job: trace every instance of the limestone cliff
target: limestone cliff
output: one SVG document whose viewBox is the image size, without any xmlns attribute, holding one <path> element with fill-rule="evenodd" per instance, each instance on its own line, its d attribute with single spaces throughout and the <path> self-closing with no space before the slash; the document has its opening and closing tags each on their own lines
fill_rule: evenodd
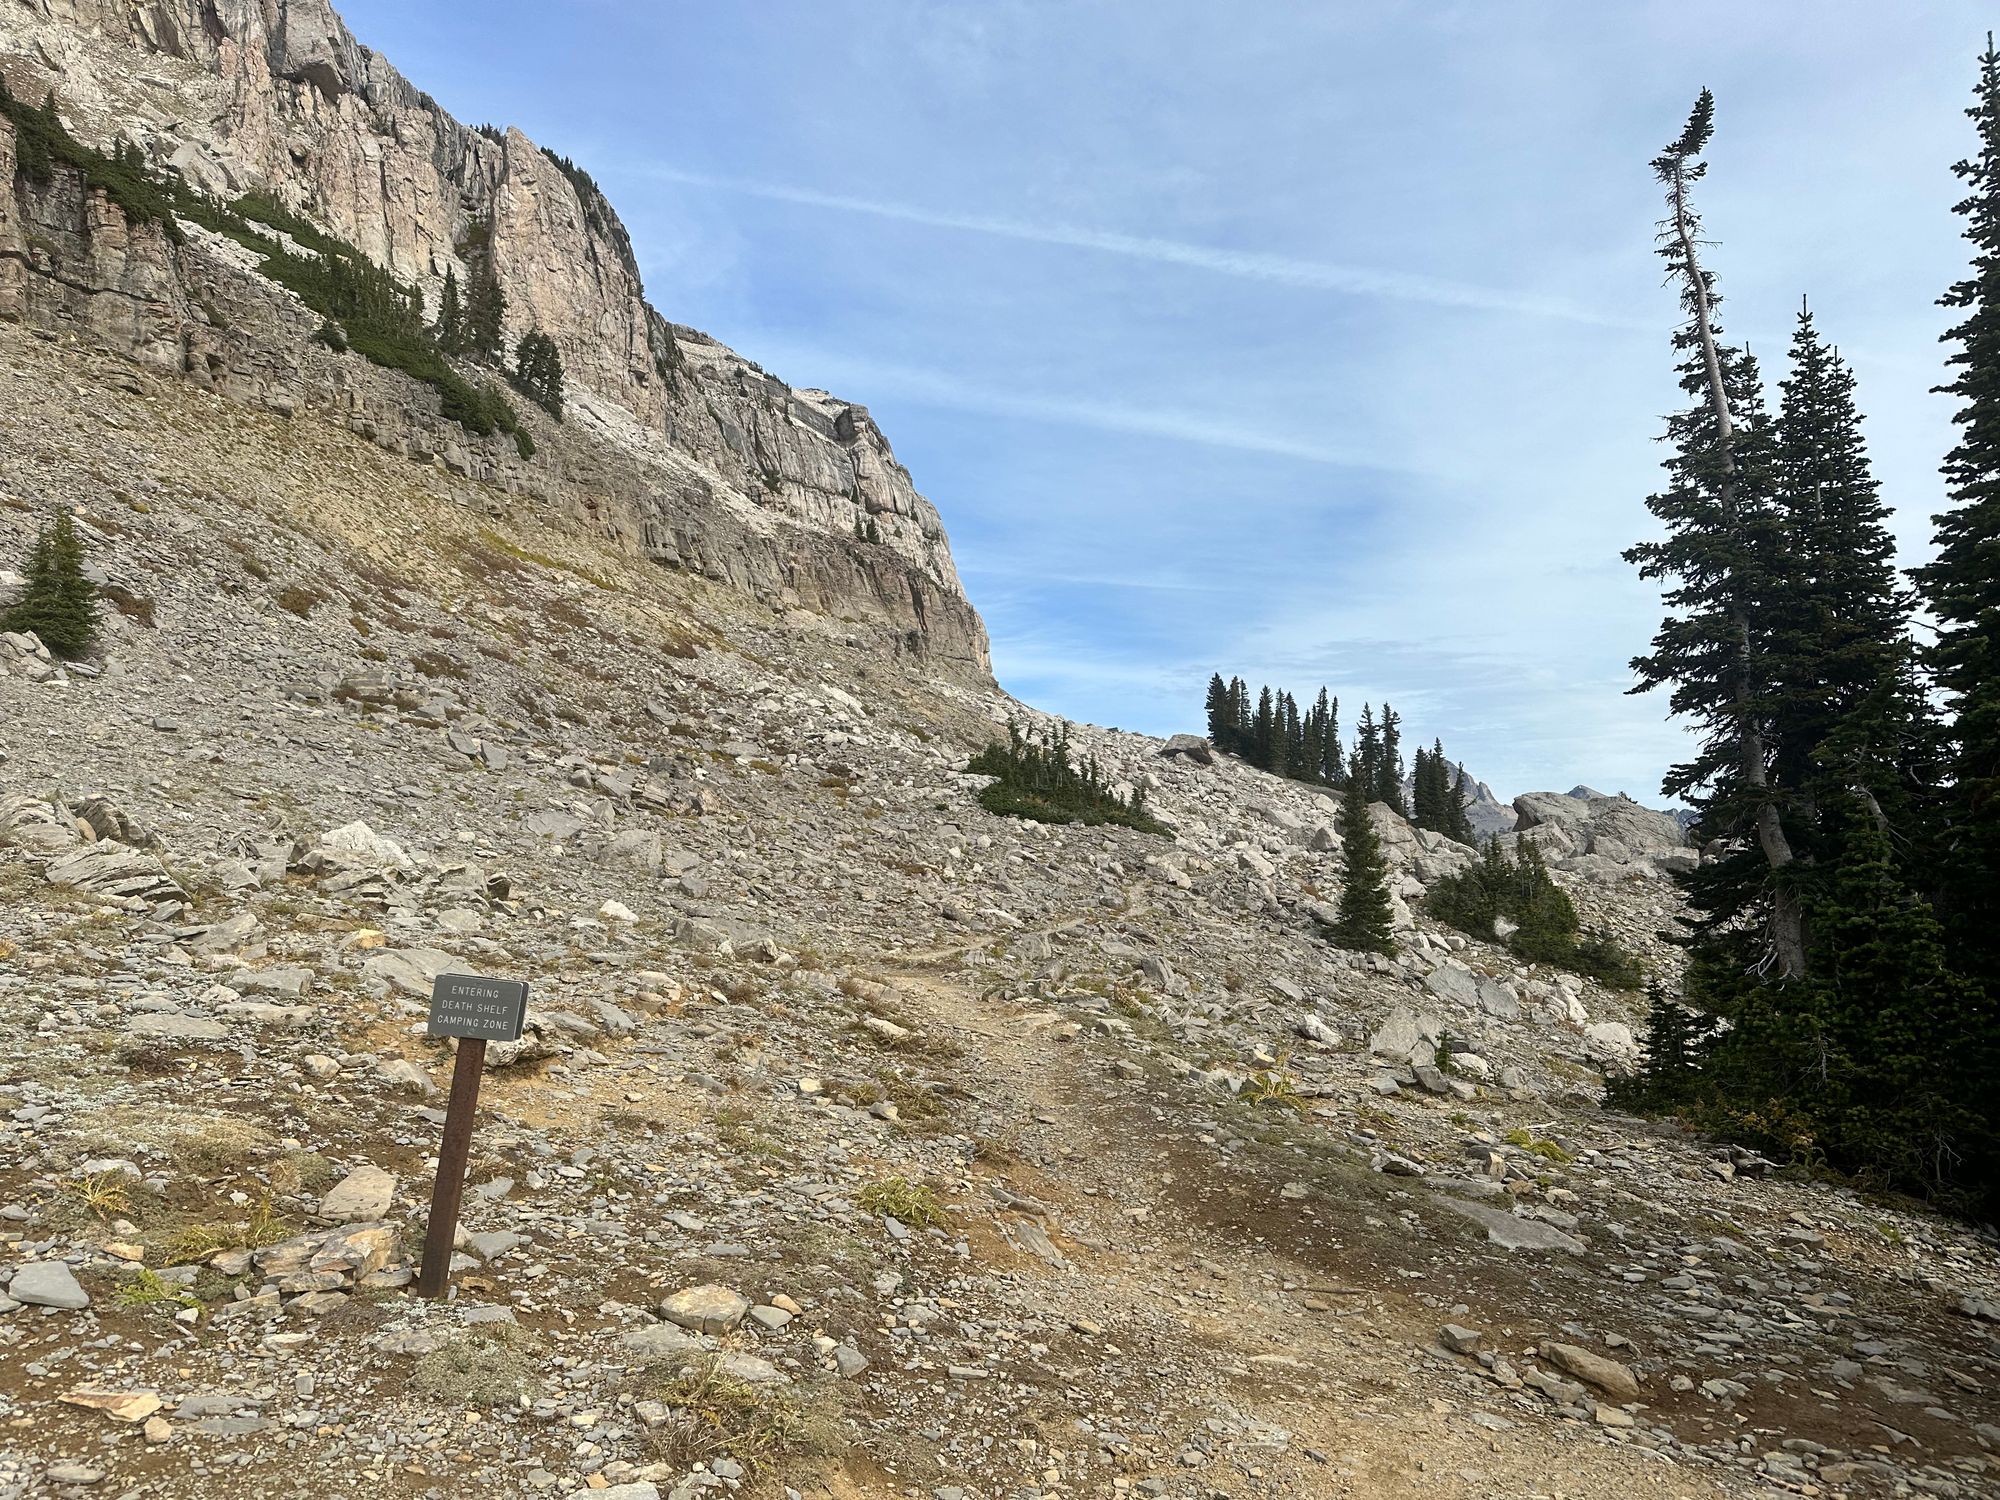
<svg viewBox="0 0 2000 1500">
<path fill-rule="evenodd" d="M 463 126 L 351 34 L 324 0 L 0 0 L 0 68 L 18 98 L 53 92 L 67 128 L 100 147 L 121 137 L 218 199 L 257 189 L 333 232 L 436 304 L 447 270 L 466 283 L 469 237 L 484 229 L 508 307 L 506 342 L 538 327 L 558 343 L 571 395 L 571 419 L 532 463 L 441 423 L 426 389 L 310 343 L 317 320 L 255 273 L 256 259 L 220 237 L 191 230 L 182 246 L 123 217 L 73 175 L 42 186 L 16 177 L 11 133 L 1 124 L 0 315 L 77 329 L 161 369 L 177 368 L 228 396 L 281 410 L 313 409 L 423 461 L 436 457 L 505 490 L 569 508 L 666 563 L 695 567 L 782 603 L 887 620 L 940 661 L 985 676 L 985 632 L 962 592 L 942 524 L 865 410 L 817 391 L 796 391 L 705 335 L 669 322 L 646 301 L 628 234 L 594 182 L 514 130 Z"/>
</svg>

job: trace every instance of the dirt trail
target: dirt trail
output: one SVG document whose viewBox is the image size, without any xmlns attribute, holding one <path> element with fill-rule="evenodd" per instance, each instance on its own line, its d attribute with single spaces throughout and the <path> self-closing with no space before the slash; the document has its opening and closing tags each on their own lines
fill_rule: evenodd
<svg viewBox="0 0 2000 1500">
<path fill-rule="evenodd" d="M 1101 1309 L 1093 1318 L 1111 1332 L 1168 1315 L 1186 1348 L 1205 1357 L 1211 1402 L 1289 1431 L 1293 1440 L 1260 1471 L 1240 1474 L 1254 1493 L 1370 1497 L 1569 1497 L 1705 1497 L 1762 1491 L 1729 1488 L 1658 1452 L 1613 1444 L 1576 1425 L 1523 1414 L 1432 1351 L 1440 1319 L 1404 1289 L 1423 1261 L 1405 1262 L 1392 1247 L 1403 1226 L 1382 1221 L 1365 1201 L 1347 1205 L 1348 1227 L 1365 1231 L 1349 1254 L 1331 1234 L 1301 1247 L 1292 1212 L 1276 1212 L 1277 1190 L 1176 1128 L 1159 1090 L 1107 1090 L 1101 1060 L 1088 1045 L 1055 1045 L 1045 1033 L 1057 1018 L 1032 1006 L 981 999 L 962 984 L 920 970 L 893 976 L 910 1011 L 967 1047 L 961 1071 L 986 1101 L 1006 1101 L 1019 1118 L 1021 1138 L 1055 1168 L 1037 1173 L 1036 1194 L 1071 1234 L 1097 1246 L 1080 1252 Z"/>
</svg>

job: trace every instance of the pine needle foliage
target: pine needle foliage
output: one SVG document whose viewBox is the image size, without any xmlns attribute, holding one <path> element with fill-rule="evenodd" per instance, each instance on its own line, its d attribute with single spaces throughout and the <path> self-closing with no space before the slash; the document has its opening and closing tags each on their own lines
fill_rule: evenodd
<svg viewBox="0 0 2000 1500">
<path fill-rule="evenodd" d="M 2000 1034 L 1992 976 L 2000 962 L 2000 409 L 2000 55 L 1989 36 L 1974 94 L 1978 152 L 1957 164 L 1973 270 L 1940 300 L 1963 315 L 1947 334 L 1960 439 L 1943 464 L 1953 507 L 1937 517 L 1937 559 L 1914 574 L 1938 629 L 1928 651 L 1914 645 L 1912 594 L 1897 571 L 1889 515 L 1866 451 L 1852 372 L 1802 308 L 1775 420 L 1748 352 L 1722 341 L 1704 239 L 1688 198 L 1714 125 L 1714 100 L 1704 92 L 1682 135 L 1653 165 L 1671 205 L 1662 249 L 1689 318 L 1674 340 L 1689 408 L 1669 420 L 1668 489 L 1648 502 L 1666 534 L 1626 554 L 1665 586 L 1670 615 L 1637 669 L 1642 687 L 1671 685 L 1673 710 L 1702 734 L 1696 759 L 1671 771 L 1665 789 L 1698 809 L 1697 837 L 1713 852 L 1680 879 L 1693 916 L 1680 940 L 1689 954 L 1680 993 L 1653 992 L 1648 1061 L 1613 1097 L 1627 1107 L 1678 1111 L 1704 1128 L 1880 1188 L 1913 1191 L 1970 1214 L 1989 1214 L 2000 1199 Z M 1452 891 L 1468 921 L 1486 915 L 1466 891 Z"/>
<path fill-rule="evenodd" d="M 2000 968 L 2000 55 L 1989 32 L 1969 117 L 1974 122 L 1979 149 L 1953 166 L 1967 193 L 1955 207 L 1973 252 L 1969 273 L 1939 300 L 1960 319 L 1943 337 L 1954 347 L 1946 362 L 1954 377 L 1940 391 L 1956 398 L 1958 440 L 1942 465 L 1950 506 L 1934 517 L 1937 557 L 1916 572 L 1926 602 L 1939 624 L 1928 662 L 1952 716 L 1945 831 L 1949 885 L 1943 904 L 1955 938 L 1979 954 L 1988 973 Z"/>
<path fill-rule="evenodd" d="M 51 521 L 42 525 L 26 569 L 24 586 L 15 600 L 0 616 L 0 630 L 33 633 L 58 658 L 75 659 L 86 654 L 95 640 L 98 624 L 97 592 L 83 572 L 83 548 L 70 513 L 59 509 Z"/>
<path fill-rule="evenodd" d="M 562 422 L 564 406 L 564 371 L 560 353 L 552 338 L 537 329 L 522 336 L 517 345 L 513 383 L 526 396 L 540 406 L 557 422 Z"/>
<path fill-rule="evenodd" d="M 1116 825 L 1171 838 L 1171 831 L 1147 812 L 1143 790 L 1135 791 L 1129 798 L 1115 793 L 1093 758 L 1077 763 L 1071 756 L 1069 728 L 1065 723 L 1045 735 L 1022 731 L 1018 724 L 1010 723 L 1008 742 L 993 744 L 970 760 L 967 771 L 997 778 L 979 793 L 980 804 L 994 813 L 1055 824 Z"/>
<path fill-rule="evenodd" d="M 1367 781 L 1358 762 L 1351 764 L 1337 824 L 1342 843 L 1343 884 L 1329 936 L 1337 946 L 1354 951 L 1393 954 L 1393 908 L 1388 887 L 1388 868 L 1369 808 Z"/>
<path fill-rule="evenodd" d="M 1614 989 L 1636 989 L 1645 979 L 1638 962 L 1605 933 L 1583 933 L 1575 905 L 1554 879 L 1534 842 L 1522 839 L 1511 858 L 1495 838 L 1487 840 L 1479 859 L 1464 871 L 1433 881 L 1426 901 L 1429 912 L 1440 921 L 1487 941 L 1502 941 L 1509 950 L 1528 962 L 1547 963 L 1597 980 Z"/>
</svg>

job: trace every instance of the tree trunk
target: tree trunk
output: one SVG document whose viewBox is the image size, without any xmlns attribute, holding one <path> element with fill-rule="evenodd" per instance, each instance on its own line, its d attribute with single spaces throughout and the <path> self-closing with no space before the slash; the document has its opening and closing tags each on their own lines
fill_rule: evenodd
<svg viewBox="0 0 2000 1500">
<path fill-rule="evenodd" d="M 1802 978 L 1806 969 L 1802 914 L 1798 897 L 1783 872 L 1794 859 L 1775 801 L 1769 794 L 1764 735 L 1748 707 L 1753 656 L 1748 617 L 1740 598 L 1731 596 L 1727 611 L 1737 643 L 1732 692 L 1738 707 L 1738 746 L 1742 775 L 1757 798 L 1755 818 L 1758 843 L 1774 876 L 1771 940 L 1781 979 Z M 1736 466 L 1733 454 L 1734 429 L 1720 357 L 1714 335 L 1708 289 L 1699 267 L 1696 245 L 1686 204 L 1686 181 L 1682 167 L 1675 166 L 1672 197 L 1674 219 L 1706 371 L 1709 400 L 1715 422 L 1723 469 L 1719 497 L 1726 522 L 1733 525 L 1737 518 Z"/>
</svg>

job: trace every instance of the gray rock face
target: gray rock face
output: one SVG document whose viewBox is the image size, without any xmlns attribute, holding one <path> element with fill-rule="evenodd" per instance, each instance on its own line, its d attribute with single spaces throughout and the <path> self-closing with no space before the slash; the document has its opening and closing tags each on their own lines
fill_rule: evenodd
<svg viewBox="0 0 2000 1500">
<path fill-rule="evenodd" d="M 1623 796 L 1530 793 L 1515 798 L 1518 837 L 1534 841 L 1554 865 L 1603 875 L 1621 867 L 1650 874 L 1683 866 L 1692 860 L 1680 824 L 1669 814 L 1650 810 Z"/>
<path fill-rule="evenodd" d="M 670 322 L 647 303 L 629 236 L 603 193 L 519 132 L 468 129 L 351 35 L 326 0 L 161 0 L 140 12 L 103 0 L 67 0 L 63 5 L 0 8 L 0 49 L 22 65 L 12 82 L 28 98 L 55 86 L 78 133 L 101 147 L 143 117 L 152 155 L 224 200 L 255 186 L 311 213 L 435 307 L 446 271 L 468 284 L 461 248 L 468 226 L 485 225 L 509 313 L 505 345 L 537 327 L 557 343 L 572 404 L 591 413 L 594 436 L 551 427 L 536 434 L 575 450 L 588 479 L 565 480 L 565 463 L 519 459 L 510 442 L 478 438 L 446 419 L 429 388 L 308 342 L 318 322 L 263 281 L 233 246 L 197 229 L 178 250 L 153 226 L 128 226 L 115 205 L 90 199 L 74 172 L 31 186 L 24 223 L 0 214 L 0 316 L 41 326 L 71 326 L 170 378 L 189 378 L 243 403 L 288 414 L 314 408 L 411 457 L 554 502 L 610 499 L 624 542 L 657 562 L 748 591 L 774 605 L 867 617 L 888 626 L 934 664 L 982 681 L 989 671 L 985 630 L 964 596 L 942 525 L 863 406 L 788 386 L 703 334 Z M 0 122 L 0 169 L 13 181 L 13 129 Z M 204 306 L 225 307 L 218 327 Z"/>
<path fill-rule="evenodd" d="M 15 1273 L 8 1285 L 7 1292 L 16 1302 L 78 1311 L 90 1305 L 90 1297 L 77 1281 L 67 1264 L 60 1261 L 31 1262 Z"/>
</svg>

